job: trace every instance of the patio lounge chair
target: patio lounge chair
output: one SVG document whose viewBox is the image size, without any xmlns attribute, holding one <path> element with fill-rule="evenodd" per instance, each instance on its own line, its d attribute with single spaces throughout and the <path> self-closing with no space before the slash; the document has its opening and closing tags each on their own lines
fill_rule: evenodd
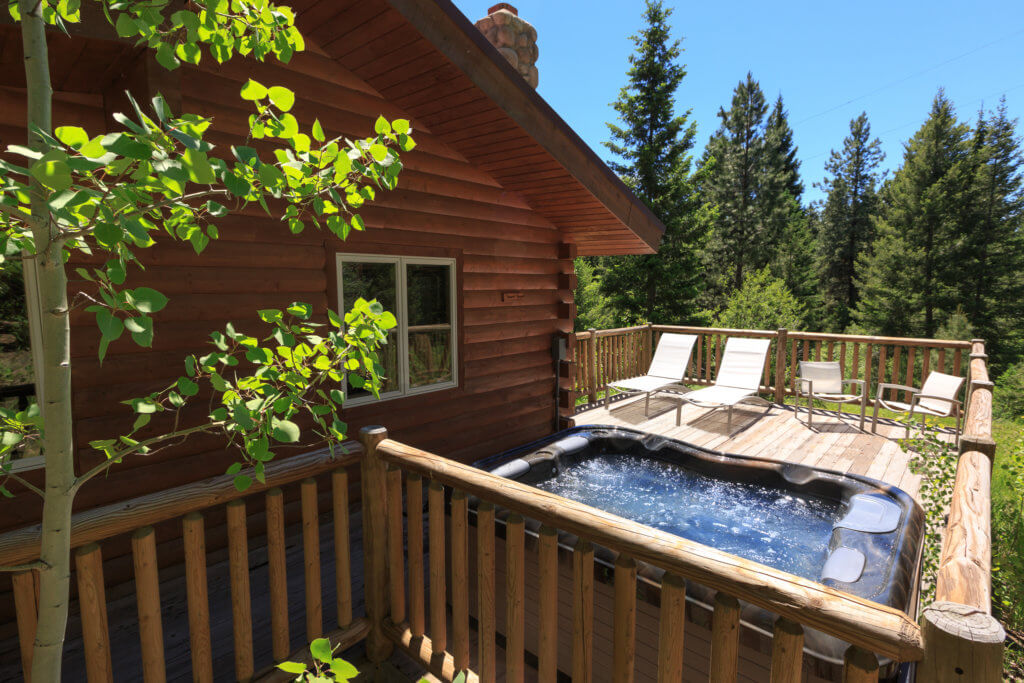
<svg viewBox="0 0 1024 683">
<path fill-rule="evenodd" d="M 694 391 L 680 398 L 676 419 L 677 427 L 681 424 L 682 405 L 684 401 L 700 407 L 715 409 L 723 407 L 728 408 L 727 430 L 731 433 L 733 406 L 740 402 L 753 400 L 765 403 L 770 407 L 771 403 L 757 395 L 770 344 L 770 339 L 738 338 L 728 338 L 715 381 L 712 386 Z"/>
<path fill-rule="evenodd" d="M 816 399 L 829 402 L 836 402 L 838 411 L 840 403 L 860 402 L 860 417 L 859 428 L 863 431 L 864 427 L 867 394 L 864 380 L 843 380 L 840 362 L 800 361 L 800 375 L 797 381 L 797 407 L 801 396 L 807 396 L 808 427 L 813 426 L 813 412 L 812 401 Z M 854 394 L 844 393 L 843 389 L 847 385 L 859 386 L 859 393 Z"/>
<path fill-rule="evenodd" d="M 611 388 L 645 393 L 645 416 L 649 416 L 649 403 L 651 394 L 671 388 L 684 388 L 682 382 L 697 336 L 691 335 L 665 333 L 660 338 L 650 366 L 646 375 L 610 382 L 605 387 L 605 407 L 610 411 Z"/>
<path fill-rule="evenodd" d="M 908 414 L 910 418 L 906 426 L 906 437 L 910 435 L 910 424 L 915 413 L 921 415 L 922 430 L 926 427 L 927 416 L 946 417 L 956 416 L 956 429 L 953 437 L 958 441 L 961 432 L 962 412 L 962 405 L 957 397 L 965 378 L 938 372 L 930 372 L 921 389 L 903 385 L 883 383 L 878 385 L 878 392 L 874 403 L 872 432 L 876 431 L 879 407 L 895 412 Z M 906 391 L 912 394 L 910 403 L 884 399 L 886 390 Z"/>
</svg>

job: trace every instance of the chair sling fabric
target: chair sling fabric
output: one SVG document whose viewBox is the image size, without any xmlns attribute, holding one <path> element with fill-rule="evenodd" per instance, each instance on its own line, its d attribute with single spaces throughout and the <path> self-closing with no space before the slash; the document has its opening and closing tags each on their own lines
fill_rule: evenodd
<svg viewBox="0 0 1024 683">
<path fill-rule="evenodd" d="M 700 407 L 716 409 L 723 407 L 728 408 L 727 428 L 731 432 L 733 405 L 746 400 L 758 400 L 772 405 L 757 395 L 771 341 L 770 339 L 762 339 L 733 337 L 728 339 L 716 377 L 715 382 L 712 386 L 697 390 L 680 397 L 680 403 L 677 409 L 677 425 L 681 424 L 681 409 L 684 401 Z"/>
<path fill-rule="evenodd" d="M 649 415 L 650 394 L 672 387 L 680 387 L 686 371 L 697 336 L 691 335 L 664 333 L 660 338 L 647 374 L 641 376 L 610 382 L 605 387 L 605 407 L 610 409 L 612 387 L 629 391 L 637 391 L 646 394 L 645 403 L 645 415 Z"/>
</svg>

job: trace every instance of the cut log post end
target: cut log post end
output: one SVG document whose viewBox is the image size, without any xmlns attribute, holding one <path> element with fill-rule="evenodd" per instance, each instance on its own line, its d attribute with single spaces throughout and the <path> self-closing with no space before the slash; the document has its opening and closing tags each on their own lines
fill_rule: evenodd
<svg viewBox="0 0 1024 683">
<path fill-rule="evenodd" d="M 925 608 L 921 616 L 922 632 L 925 644 L 925 655 L 918 672 L 919 679 L 937 683 L 995 683 L 1002 680 L 1005 631 L 1000 623 L 988 613 L 966 605 L 939 601 Z"/>
</svg>

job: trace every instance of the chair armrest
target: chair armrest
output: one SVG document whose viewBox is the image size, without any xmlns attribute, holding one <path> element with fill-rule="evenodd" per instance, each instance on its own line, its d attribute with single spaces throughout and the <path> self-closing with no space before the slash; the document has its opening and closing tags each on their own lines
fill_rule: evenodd
<svg viewBox="0 0 1024 683">
<path fill-rule="evenodd" d="M 844 385 L 855 385 L 860 387 L 859 394 L 862 398 L 866 395 L 867 388 L 866 384 L 864 380 L 856 379 L 844 379 L 843 382 Z"/>
<path fill-rule="evenodd" d="M 799 385 L 797 389 L 799 395 L 802 388 L 807 390 L 803 393 L 809 394 L 813 394 L 813 380 L 807 379 L 798 376 L 797 381 Z"/>
<path fill-rule="evenodd" d="M 962 405 L 961 400 L 925 394 L 918 392 L 912 398 L 911 403 L 916 405 L 922 399 L 936 400 L 946 402 L 952 405 L 960 406 Z"/>
<path fill-rule="evenodd" d="M 880 383 L 877 388 L 877 396 L 881 399 L 884 395 L 884 391 L 888 389 L 907 391 L 916 394 L 920 393 L 920 389 L 900 384 Z"/>
</svg>

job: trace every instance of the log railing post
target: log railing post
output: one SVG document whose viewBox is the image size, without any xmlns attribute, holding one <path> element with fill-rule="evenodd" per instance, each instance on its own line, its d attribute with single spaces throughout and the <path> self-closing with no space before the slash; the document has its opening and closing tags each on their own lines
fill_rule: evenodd
<svg viewBox="0 0 1024 683">
<path fill-rule="evenodd" d="M 1003 643 L 1006 634 L 1000 623 L 988 613 L 975 607 L 949 602 L 938 601 L 925 608 L 921 618 L 922 634 L 924 642 L 924 657 L 918 668 L 918 680 L 934 683 L 960 683 L 968 680 L 974 683 L 997 683 L 1003 680 Z"/>
<path fill-rule="evenodd" d="M 384 620 L 388 613 L 387 534 L 386 524 L 387 514 L 387 493 L 385 464 L 376 453 L 377 445 L 387 437 L 387 430 L 381 426 L 367 426 L 360 429 L 360 440 L 365 448 L 362 463 L 362 487 L 365 600 L 367 616 L 371 624 L 366 643 L 366 655 L 371 663 L 384 662 L 391 654 L 394 646 L 384 633 Z"/>
<path fill-rule="evenodd" d="M 781 405 L 784 401 L 785 385 L 786 352 L 788 332 L 786 328 L 779 328 L 777 332 L 776 345 L 774 383 L 774 402 Z"/>
</svg>

